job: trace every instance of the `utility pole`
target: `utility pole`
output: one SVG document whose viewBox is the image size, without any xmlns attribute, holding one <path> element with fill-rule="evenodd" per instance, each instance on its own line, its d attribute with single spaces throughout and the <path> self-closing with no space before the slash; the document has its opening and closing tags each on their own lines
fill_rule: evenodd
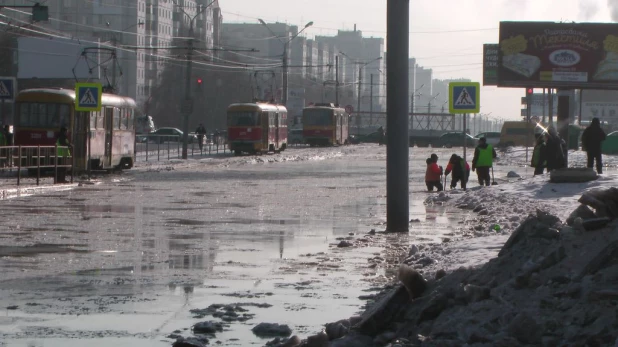
<svg viewBox="0 0 618 347">
<path fill-rule="evenodd" d="M 373 80 L 374 74 L 370 74 L 370 119 L 369 124 L 370 126 L 373 125 Z"/>
<path fill-rule="evenodd" d="M 386 189 L 387 221 L 386 230 L 390 232 L 408 232 L 409 228 L 409 167 L 408 98 L 409 87 L 408 83 L 409 71 L 409 32 L 410 0 L 387 0 L 387 45 L 388 49 L 387 62 L 387 128 Z"/>
<path fill-rule="evenodd" d="M 553 112 L 554 108 L 553 103 L 553 89 L 551 88 L 549 89 L 548 90 L 548 114 L 548 122 L 550 126 L 553 125 Z"/>
<path fill-rule="evenodd" d="M 286 40 L 284 41 L 276 34 L 269 27 L 264 20 L 258 18 L 258 21 L 275 37 L 283 44 L 282 65 L 282 96 L 281 100 L 283 105 L 286 106 L 288 95 L 288 50 L 290 42 L 293 40 L 307 28 L 313 25 L 313 22 L 311 21 L 306 24 L 303 29 L 290 38 L 286 29 Z"/>
<path fill-rule="evenodd" d="M 184 113 L 183 124 L 183 138 L 182 155 L 182 159 L 188 159 L 188 144 L 189 122 L 190 117 L 192 112 L 193 104 L 193 99 L 191 98 L 192 64 L 193 38 L 194 33 L 193 26 L 193 20 L 190 21 L 188 49 L 187 54 L 186 76 L 185 93 L 185 99 L 183 105 L 182 105 Z"/>
<path fill-rule="evenodd" d="M 283 81 L 282 86 L 283 84 L 282 97 L 282 105 L 287 107 L 288 91 L 288 57 L 287 59 L 288 53 L 288 47 L 290 42 L 289 40 L 284 43 L 283 60 Z"/>
<path fill-rule="evenodd" d="M 542 105 L 543 106 L 542 111 L 542 123 L 545 123 L 546 117 L 546 88 L 543 88 L 542 97 L 543 98 Z"/>
<path fill-rule="evenodd" d="M 211 3 L 205 6 L 199 6 L 194 17 L 192 17 L 184 11 L 182 7 L 178 8 L 189 18 L 190 25 L 188 35 L 189 37 L 187 51 L 186 79 L 185 84 L 185 96 L 181 108 L 181 113 L 184 113 L 183 122 L 183 130 L 182 159 L 187 159 L 188 157 L 189 122 L 193 107 L 193 100 L 191 96 L 192 68 L 192 58 L 194 34 L 194 21 L 202 12 L 216 1 L 212 1 Z M 178 6 L 178 2 L 174 1 L 172 2 L 177 6 Z"/>
<path fill-rule="evenodd" d="M 363 65 L 360 65 L 359 68 L 358 88 L 357 105 L 357 116 L 356 123 L 357 129 L 356 134 L 360 136 L 360 129 L 361 121 L 360 117 L 361 103 L 361 93 L 362 75 L 362 71 Z"/>
<path fill-rule="evenodd" d="M 119 94 L 119 92 L 116 87 L 117 82 L 116 79 L 118 65 L 117 46 L 117 39 L 116 34 L 114 34 L 112 40 L 113 50 L 112 55 L 113 53 L 112 59 L 113 57 L 112 64 L 112 73 L 111 90 L 110 92 L 114 94 Z"/>
<path fill-rule="evenodd" d="M 338 108 L 339 104 L 339 55 L 335 55 L 335 75 L 336 73 L 335 80 L 336 81 L 335 88 L 335 103 Z"/>
</svg>

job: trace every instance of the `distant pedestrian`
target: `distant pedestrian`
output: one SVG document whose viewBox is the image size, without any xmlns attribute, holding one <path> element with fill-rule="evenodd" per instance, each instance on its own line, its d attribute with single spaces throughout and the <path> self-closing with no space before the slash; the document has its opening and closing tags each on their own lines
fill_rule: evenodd
<svg viewBox="0 0 618 347">
<path fill-rule="evenodd" d="M 469 178 L 470 172 L 470 167 L 468 163 L 461 157 L 455 154 L 453 154 L 450 159 L 445 171 L 445 176 L 448 176 L 451 172 L 453 173 L 451 182 L 450 187 L 452 189 L 456 188 L 458 182 L 461 182 L 461 188 L 466 191 L 466 186 Z"/>
<path fill-rule="evenodd" d="M 62 127 L 57 137 L 56 141 L 57 151 L 58 163 L 59 167 L 57 169 L 56 183 L 69 183 L 66 179 L 66 174 L 67 168 L 63 166 L 61 168 L 60 165 L 69 165 L 67 158 L 71 156 L 71 152 L 70 151 L 71 145 L 68 138 L 68 132 L 66 127 Z"/>
<path fill-rule="evenodd" d="M 204 138 L 207 132 L 206 129 L 202 123 L 201 122 L 195 132 L 197 136 L 200 151 L 202 151 L 203 147 Z"/>
<path fill-rule="evenodd" d="M 600 120 L 596 117 L 592 119 L 590 126 L 585 129 L 582 135 L 582 149 L 587 152 L 587 168 L 593 168 L 594 162 L 596 159 L 596 169 L 598 174 L 602 174 L 602 167 L 603 169 L 602 161 L 601 144 L 606 139 L 606 135 L 600 125 Z"/>
<path fill-rule="evenodd" d="M 563 144 L 564 142 L 561 138 L 556 130 L 551 125 L 545 134 L 546 154 L 547 172 L 548 172 L 566 167 L 566 162 L 564 154 Z"/>
<path fill-rule="evenodd" d="M 477 171 L 478 181 L 481 186 L 490 186 L 491 177 L 490 176 L 490 170 L 493 165 L 493 161 L 497 156 L 496 152 L 492 145 L 486 143 L 486 137 L 480 137 L 478 146 L 475 149 L 474 156 L 472 162 L 472 171 Z"/>
<path fill-rule="evenodd" d="M 5 125 L 3 130 L 3 134 L 5 138 L 5 146 L 12 146 L 13 144 L 13 135 L 10 130 L 10 126 L 9 125 Z"/>
<path fill-rule="evenodd" d="M 535 168 L 534 175 L 542 175 L 547 165 L 546 160 L 546 146 L 543 134 L 538 134 L 536 141 L 536 145 L 534 147 L 530 166 Z"/>
<path fill-rule="evenodd" d="M 425 180 L 428 191 L 433 191 L 434 187 L 437 188 L 437 191 L 442 191 L 444 187 L 441 182 L 441 177 L 443 173 L 443 168 L 437 164 L 438 157 L 436 154 L 432 154 L 431 157 L 426 159 L 427 166 Z"/>
<path fill-rule="evenodd" d="M 0 146 L 7 146 L 8 144 L 7 137 L 5 131 L 0 131 Z"/>
</svg>

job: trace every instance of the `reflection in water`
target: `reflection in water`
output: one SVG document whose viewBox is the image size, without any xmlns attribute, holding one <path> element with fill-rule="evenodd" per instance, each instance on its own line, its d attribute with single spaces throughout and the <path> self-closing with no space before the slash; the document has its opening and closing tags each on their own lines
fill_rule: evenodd
<svg viewBox="0 0 618 347">
<path fill-rule="evenodd" d="M 284 258 L 283 257 L 284 245 L 284 231 L 280 231 L 279 234 L 279 251 L 280 259 Z"/>
</svg>

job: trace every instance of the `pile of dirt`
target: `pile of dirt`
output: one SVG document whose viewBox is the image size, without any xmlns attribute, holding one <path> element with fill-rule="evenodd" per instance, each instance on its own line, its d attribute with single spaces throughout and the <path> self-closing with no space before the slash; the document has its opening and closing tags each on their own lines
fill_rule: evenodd
<svg viewBox="0 0 618 347">
<path fill-rule="evenodd" d="M 494 346 L 553 345 L 594 346 L 614 345 L 618 336 L 618 319 L 616 307 L 618 303 L 618 220 L 613 208 L 618 202 L 617 190 L 613 188 L 586 195 L 579 201 L 591 207 L 590 197 L 595 198 L 592 214 L 573 216 L 571 225 L 565 225 L 557 217 L 540 211 L 524 220 L 505 243 L 497 257 L 477 268 L 460 268 L 432 279 L 424 279 L 419 272 L 405 264 L 401 265 L 400 276 L 406 286 L 400 286 L 385 293 L 362 316 L 326 325 L 325 331 L 299 344 L 288 344 L 287 346 L 323 347 L 364 346 Z M 606 218 L 604 225 L 596 223 L 597 228 L 585 229 L 586 222 Z"/>
</svg>

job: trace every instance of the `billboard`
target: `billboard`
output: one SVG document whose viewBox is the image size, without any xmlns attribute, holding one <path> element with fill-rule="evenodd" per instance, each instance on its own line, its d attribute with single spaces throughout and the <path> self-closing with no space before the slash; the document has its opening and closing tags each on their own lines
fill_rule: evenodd
<svg viewBox="0 0 618 347">
<path fill-rule="evenodd" d="M 483 86 L 496 86 L 498 83 L 498 76 L 499 44 L 483 44 Z"/>
<path fill-rule="evenodd" d="M 500 22 L 499 49 L 498 86 L 505 87 L 532 87 L 602 89 L 618 88 L 618 24 L 606 23 L 564 23 L 542 22 Z"/>
<path fill-rule="evenodd" d="M 586 102 L 584 101 L 582 105 L 581 116 L 582 121 L 589 121 L 593 118 L 599 118 L 602 122 L 606 122 L 613 125 L 618 124 L 618 102 Z"/>
<path fill-rule="evenodd" d="M 289 118 L 302 116 L 302 111 L 304 107 L 305 103 L 305 88 L 289 88 L 288 92 L 288 96 L 287 103 L 286 107 L 288 111 Z"/>
<path fill-rule="evenodd" d="M 83 48 L 92 47 L 97 47 L 99 44 L 74 39 L 30 37 L 22 37 L 18 39 L 18 69 L 17 78 L 24 79 L 36 78 L 41 79 L 75 79 L 73 71 L 78 79 L 100 79 L 100 69 L 98 66 L 98 57 L 89 57 L 95 61 L 87 62 L 82 56 Z"/>
</svg>

